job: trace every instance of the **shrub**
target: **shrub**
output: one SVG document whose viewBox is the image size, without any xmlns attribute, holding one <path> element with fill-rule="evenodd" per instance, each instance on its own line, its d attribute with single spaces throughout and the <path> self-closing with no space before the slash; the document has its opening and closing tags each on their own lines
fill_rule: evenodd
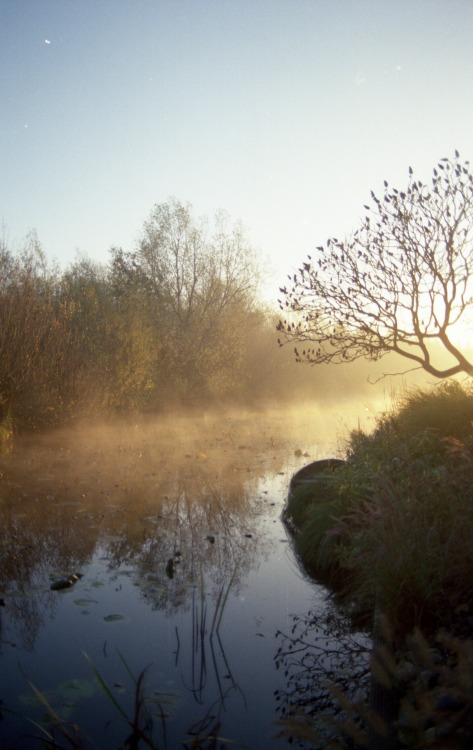
<svg viewBox="0 0 473 750">
<path fill-rule="evenodd" d="M 418 625 L 428 632 L 452 620 L 455 609 L 473 597 L 473 580 L 471 576 L 471 556 L 473 549 L 473 395 L 471 387 L 463 387 L 456 383 L 447 383 L 426 392 L 415 391 L 408 394 L 395 412 L 381 416 L 371 436 L 358 431 L 351 434 L 347 452 L 347 463 L 332 477 L 329 496 L 321 496 L 318 488 L 305 491 L 308 497 L 291 498 L 288 508 L 295 508 L 295 517 L 299 523 L 296 538 L 296 549 L 303 560 L 323 578 L 336 588 L 336 598 L 370 626 L 375 607 L 383 611 L 400 636 Z"/>
<path fill-rule="evenodd" d="M 426 390 L 416 389 L 409 390 L 401 401 L 396 410 L 385 419 L 380 421 L 380 427 L 393 430 L 399 435 L 415 435 L 425 430 L 433 430 L 442 436 L 451 436 L 463 440 L 472 438 L 473 409 L 473 387 L 469 384 L 462 386 L 459 382 L 450 380 Z"/>
</svg>

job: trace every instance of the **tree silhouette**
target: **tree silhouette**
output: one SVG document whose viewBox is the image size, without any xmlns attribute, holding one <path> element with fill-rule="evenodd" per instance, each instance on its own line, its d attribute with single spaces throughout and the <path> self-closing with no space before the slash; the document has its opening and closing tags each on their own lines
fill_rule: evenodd
<svg viewBox="0 0 473 750">
<path fill-rule="evenodd" d="M 301 351 L 295 347 L 296 360 L 311 363 L 341 363 L 363 358 L 375 361 L 391 351 L 402 356 L 435 377 L 444 378 L 460 373 L 473 374 L 473 365 L 452 339 L 452 327 L 467 315 L 472 306 L 471 273 L 473 269 L 473 178 L 467 161 L 462 162 L 456 150 L 454 158 L 440 159 L 429 185 L 416 180 L 410 167 L 408 187 L 404 191 L 393 189 L 384 181 L 384 196 L 380 199 L 371 191 L 371 204 L 364 207 L 368 212 L 359 229 L 343 242 L 333 238 L 317 248 L 315 257 L 309 256 L 297 273 L 288 277 L 291 285 L 280 288 L 286 300 L 278 301 L 288 317 L 278 323 L 280 346 L 290 341 L 309 345 Z M 439 362 L 439 350 L 450 357 L 447 366 Z"/>
</svg>

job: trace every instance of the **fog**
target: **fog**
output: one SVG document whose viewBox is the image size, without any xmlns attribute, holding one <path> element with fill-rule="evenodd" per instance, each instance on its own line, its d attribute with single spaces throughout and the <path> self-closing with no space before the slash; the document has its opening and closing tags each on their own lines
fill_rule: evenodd
<svg viewBox="0 0 473 750">
<path fill-rule="evenodd" d="M 110 263 L 102 267 L 83 257 L 63 273 L 49 263 L 34 232 L 22 252 L 16 254 L 0 244 L 0 443 L 7 434 L 75 424 L 67 442 L 80 443 L 82 434 L 98 434 L 94 421 L 126 419 L 143 424 L 159 424 L 161 432 L 170 431 L 170 442 L 180 441 L 183 416 L 195 421 L 200 413 L 198 430 L 204 430 L 202 419 L 211 412 L 223 414 L 224 423 L 230 412 L 264 414 L 284 413 L 292 425 L 299 408 L 324 428 L 322 433 L 347 432 L 355 423 L 389 406 L 390 399 L 411 384 L 424 385 L 431 381 L 420 370 L 412 373 L 412 360 L 388 355 L 375 362 L 357 361 L 340 365 L 297 365 L 292 345 L 278 346 L 278 311 L 262 301 L 260 292 L 261 262 L 239 228 L 221 216 L 211 242 L 189 207 L 174 199 L 156 206 L 134 251 L 112 248 Z M 438 362 L 443 353 L 433 351 Z"/>
</svg>

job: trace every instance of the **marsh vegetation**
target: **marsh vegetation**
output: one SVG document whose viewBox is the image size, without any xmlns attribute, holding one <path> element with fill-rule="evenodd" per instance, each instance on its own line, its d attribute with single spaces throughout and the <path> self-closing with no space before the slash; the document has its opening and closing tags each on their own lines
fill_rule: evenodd
<svg viewBox="0 0 473 750">
<path fill-rule="evenodd" d="M 317 579 L 329 585 L 338 604 L 357 626 L 377 632 L 384 645 L 373 669 L 377 679 L 391 688 L 394 702 L 398 703 L 395 727 L 397 747 L 467 747 L 471 742 L 473 663 L 471 656 L 471 630 L 473 621 L 471 564 L 473 529 L 473 393 L 471 385 L 448 382 L 431 389 L 410 391 L 389 411 L 377 417 L 374 431 L 353 430 L 348 441 L 345 464 L 318 476 L 314 482 L 293 488 L 284 516 L 295 531 L 295 547 L 302 561 Z M 361 714 L 367 724 L 367 706 Z"/>
</svg>

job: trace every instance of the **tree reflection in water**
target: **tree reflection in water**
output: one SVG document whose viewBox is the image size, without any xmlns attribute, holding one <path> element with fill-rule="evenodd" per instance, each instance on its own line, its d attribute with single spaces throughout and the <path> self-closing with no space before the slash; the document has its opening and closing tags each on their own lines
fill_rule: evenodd
<svg viewBox="0 0 473 750">
<path fill-rule="evenodd" d="M 286 689 L 275 691 L 282 733 L 311 742 L 313 747 L 322 750 L 328 747 L 353 748 L 358 746 L 354 737 L 362 741 L 366 731 L 366 726 L 363 719 L 370 682 L 370 661 L 371 641 L 365 633 L 354 632 L 349 620 L 330 605 L 325 611 L 292 616 L 293 624 L 290 633 L 277 632 L 276 637 L 280 643 L 275 656 L 276 667 L 284 672 L 287 683 Z"/>
<path fill-rule="evenodd" d="M 205 705 L 204 691 L 207 680 L 207 650 L 210 649 L 213 670 L 216 683 L 218 685 L 219 699 L 209 708 L 204 717 L 187 729 L 187 733 L 198 748 L 223 748 L 227 747 L 224 740 L 219 737 L 219 732 L 221 725 L 221 715 L 226 709 L 226 702 L 233 693 L 241 696 L 242 702 L 246 707 L 246 701 L 243 693 L 233 676 L 219 632 L 219 626 L 224 610 L 227 596 L 232 584 L 233 576 L 225 592 L 223 585 L 218 597 L 209 633 L 207 618 L 207 605 L 205 596 L 203 580 L 201 578 L 201 587 L 198 598 L 195 588 L 192 597 L 192 643 L 191 680 L 188 685 L 184 677 L 184 685 L 193 695 L 196 702 L 200 705 Z M 224 690 L 224 680 L 230 682 L 229 686 Z M 179 645 L 176 654 L 176 666 L 178 661 Z M 214 635 L 218 645 L 216 652 Z"/>
<path fill-rule="evenodd" d="M 286 740 L 274 743 L 274 687 L 281 686 L 274 666 L 272 634 L 287 624 L 289 615 L 312 588 L 296 574 L 279 520 L 290 475 L 299 466 L 301 449 L 316 459 L 325 448 L 315 442 L 313 421 L 301 432 L 300 422 L 295 424 L 259 416 L 252 420 L 199 420 L 166 426 L 153 422 L 142 428 L 114 423 L 96 430 L 56 431 L 37 441 L 32 435 L 20 438 L 8 456 L 0 456 L 0 596 L 6 603 L 0 613 L 1 698 L 12 710 L 41 722 L 41 706 L 22 703 L 30 697 L 23 675 L 48 696 L 54 708 L 63 702 L 64 691 L 74 685 L 95 692 L 78 697 L 73 719 L 90 736 L 121 740 L 121 726 L 112 720 L 113 708 L 99 692 L 81 653 L 85 649 L 112 690 L 122 680 L 114 653 L 120 649 L 136 676 L 145 667 L 150 693 L 164 702 L 169 747 L 176 747 L 185 733 L 202 748 L 230 746 L 220 735 L 259 750 L 286 746 Z M 51 590 L 51 578 L 65 580 L 78 571 L 83 574 L 71 590 Z M 3 727 L 15 743 L 24 728 L 4 711 Z M 132 687 L 119 699 L 134 706 Z"/>
<path fill-rule="evenodd" d="M 190 607 L 190 595 L 203 569 L 216 597 L 222 585 L 234 576 L 233 587 L 237 592 L 264 551 L 264 540 L 259 533 L 254 508 L 255 488 L 262 473 L 280 470 L 284 455 L 272 449 L 269 455 L 270 438 L 261 439 L 256 449 L 237 450 L 231 440 L 200 434 L 200 444 L 192 434 L 188 442 L 159 435 L 159 430 L 149 430 L 136 434 L 121 434 L 90 437 L 86 445 L 77 443 L 72 450 L 74 435 L 59 433 L 45 437 L 39 446 L 29 445 L 26 437 L 11 455 L 4 457 L 1 476 L 0 531 L 1 592 L 9 601 L 9 609 L 24 648 L 33 648 L 47 613 L 54 618 L 58 595 L 50 591 L 50 576 L 65 577 L 79 569 L 87 573 L 93 558 L 106 562 L 111 583 L 126 565 L 133 581 L 151 608 L 165 611 L 169 615 Z M 107 450 L 100 443 L 105 439 Z"/>
</svg>

